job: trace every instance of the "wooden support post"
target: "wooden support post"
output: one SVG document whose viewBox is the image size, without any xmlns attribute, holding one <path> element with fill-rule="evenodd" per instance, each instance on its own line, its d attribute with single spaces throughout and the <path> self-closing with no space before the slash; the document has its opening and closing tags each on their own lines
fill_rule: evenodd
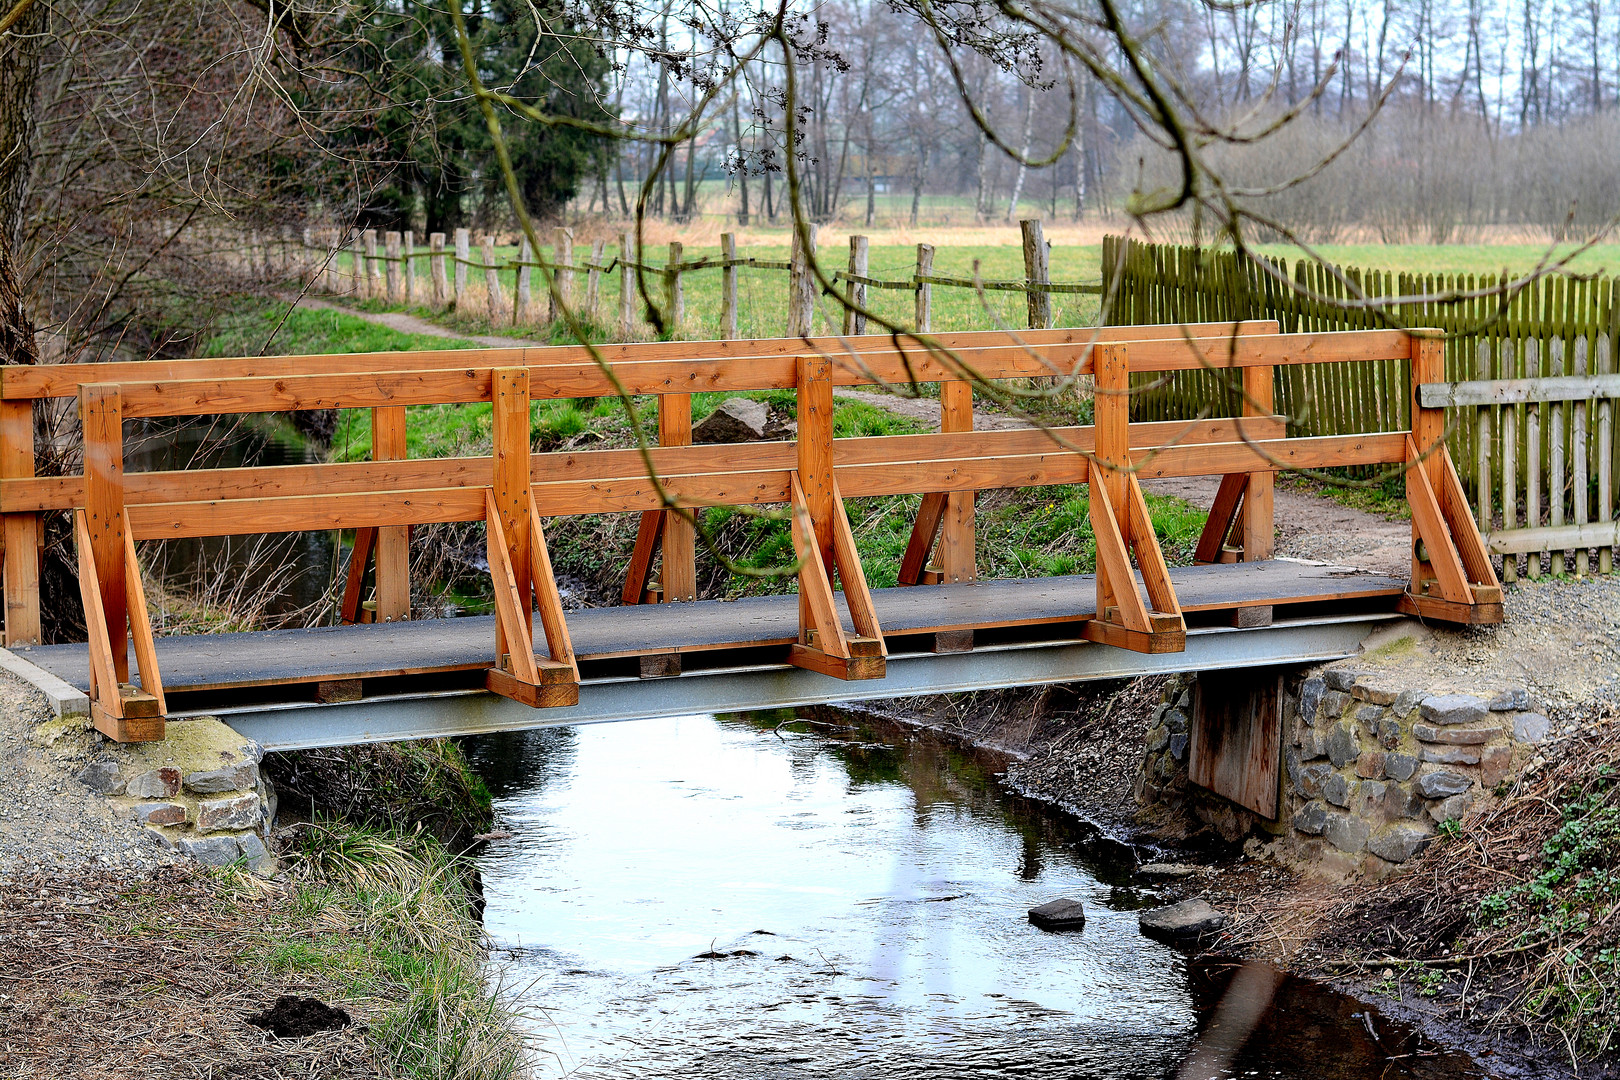
<svg viewBox="0 0 1620 1080">
<path fill-rule="evenodd" d="M 738 277 L 736 236 L 732 233 L 725 233 L 721 235 L 722 281 L 720 336 L 723 340 L 735 340 L 738 336 Z"/>
<path fill-rule="evenodd" d="M 817 227 L 813 224 L 805 224 L 803 234 L 797 226 L 793 229 L 790 262 L 787 337 L 810 337 L 813 332 L 816 295 L 815 280 L 810 265 L 816 254 Z"/>
<path fill-rule="evenodd" d="M 918 243 L 914 276 L 916 280 L 914 300 L 914 321 L 917 332 L 922 333 L 931 332 L 931 305 L 932 285 L 921 280 L 924 277 L 932 275 L 935 250 L 932 245 Z"/>
<path fill-rule="evenodd" d="M 587 316 L 593 320 L 598 316 L 600 304 L 600 288 L 606 240 L 599 239 L 593 242 L 587 276 L 586 295 L 584 305 Z"/>
<path fill-rule="evenodd" d="M 833 404 L 830 361 L 826 356 L 802 355 L 797 358 L 797 454 L 798 480 L 804 494 L 806 510 L 812 534 L 804 539 L 813 546 L 823 567 L 834 567 L 832 510 L 834 501 Z M 815 647 L 811 629 L 816 626 L 803 582 L 809 569 L 801 566 L 800 617 L 800 644 Z"/>
<path fill-rule="evenodd" d="M 527 368 L 501 368 L 494 371 L 492 428 L 494 445 L 492 499 L 504 539 L 514 587 L 517 591 L 521 622 L 526 628 L 529 624 L 531 588 L 530 551 L 530 403 Z M 498 625 L 497 656 L 532 648 L 532 640 L 514 641 Z"/>
<path fill-rule="evenodd" d="M 5 647 L 41 644 L 39 573 L 40 520 L 36 513 L 10 513 L 0 518 L 4 542 Z M 26 400 L 0 400 L 0 476 L 6 479 L 32 477 L 35 472 L 33 402 Z"/>
<path fill-rule="evenodd" d="M 634 329 L 634 296 L 636 289 L 635 253 L 630 232 L 622 232 L 619 239 L 619 299 L 618 308 L 620 340 L 626 342 L 632 340 Z"/>
<path fill-rule="evenodd" d="M 432 303 L 436 309 L 441 309 L 447 304 L 449 297 L 449 285 L 445 265 L 445 235 L 441 232 L 430 233 L 429 241 L 430 257 L 429 259 L 432 295 Z"/>
<path fill-rule="evenodd" d="M 386 299 L 389 304 L 398 304 L 401 297 L 401 233 L 390 230 L 384 234 L 384 274 L 386 285 Z"/>
<path fill-rule="evenodd" d="M 649 598 L 648 586 L 652 565 L 661 543 L 665 510 L 652 510 L 641 513 L 637 536 L 626 573 L 625 581 L 621 594 L 621 603 L 628 606 L 641 604 Z"/>
<path fill-rule="evenodd" d="M 946 503 L 942 521 L 938 557 L 941 580 L 948 583 L 970 582 L 976 579 L 975 493 L 971 491 L 954 491 L 946 494 Z M 965 380 L 952 380 L 940 384 L 941 416 L 941 431 L 945 433 L 971 432 L 973 428 L 973 401 L 972 384 Z"/>
<path fill-rule="evenodd" d="M 846 280 L 844 334 L 851 336 L 863 335 L 866 331 L 866 317 L 859 309 L 866 308 L 868 287 L 863 283 L 852 280 Z M 852 277 L 867 277 L 869 270 L 869 237 L 855 235 L 849 237 L 848 274 Z"/>
<path fill-rule="evenodd" d="M 1049 249 L 1044 239 L 1042 225 L 1039 220 L 1020 220 L 1026 283 L 1029 287 L 1026 292 L 1028 325 L 1031 329 L 1046 329 L 1052 326 L 1051 295 L 1048 291 L 1039 291 L 1031 286 L 1049 284 Z"/>
<path fill-rule="evenodd" d="M 548 296 L 548 320 L 554 323 L 563 318 L 563 312 L 573 303 L 573 232 L 565 227 L 557 227 L 554 232 L 554 241 L 552 262 L 553 286 Z"/>
<path fill-rule="evenodd" d="M 376 621 L 391 622 L 409 619 L 411 610 L 408 526 L 380 526 L 375 533 Z M 377 461 L 405 460 L 407 456 L 406 429 L 406 406 L 390 406 L 372 409 L 372 460 Z"/>
<path fill-rule="evenodd" d="M 523 325 L 531 319 L 532 281 L 532 267 L 526 264 L 535 261 L 533 250 L 525 234 L 520 243 L 519 257 L 514 294 L 513 313 L 513 325 Z"/>
<path fill-rule="evenodd" d="M 403 298 L 406 305 L 414 305 L 416 292 L 416 280 L 414 259 L 415 253 L 415 235 L 413 230 L 405 230 L 402 235 L 402 264 Z"/>
<path fill-rule="evenodd" d="M 99 582 L 101 601 L 116 682 L 110 692 L 117 694 L 117 685 L 128 682 L 128 643 L 129 631 L 125 553 L 126 535 L 121 395 L 117 384 L 87 384 L 80 386 L 79 403 L 84 442 L 84 472 L 86 524 L 91 552 Z"/>
<path fill-rule="evenodd" d="M 684 291 L 680 265 L 682 261 L 684 249 L 682 243 L 673 241 L 669 244 L 668 257 L 664 271 L 665 309 L 666 329 L 671 335 L 678 335 L 684 322 Z"/>
<path fill-rule="evenodd" d="M 694 523 L 684 515 L 667 509 L 663 514 L 662 557 L 662 598 L 664 602 L 696 601 L 695 532 Z M 690 394 L 666 394 L 658 397 L 659 446 L 687 446 L 692 442 L 691 398 Z"/>
<path fill-rule="evenodd" d="M 466 297 L 467 293 L 466 287 L 470 260 L 470 231 L 464 228 L 457 228 L 454 234 L 454 248 L 455 262 L 453 274 L 454 288 L 451 300 L 456 306 L 457 312 L 465 312 L 469 310 Z"/>
<path fill-rule="evenodd" d="M 506 307 L 499 272 L 499 267 L 496 261 L 495 238 L 487 234 L 482 241 L 481 247 L 487 294 L 487 316 L 492 327 L 498 324 Z"/>
<path fill-rule="evenodd" d="M 1247 474 L 1243 505 L 1241 542 L 1244 562 L 1270 560 L 1274 552 L 1274 474 L 1262 463 L 1261 467 Z M 1242 384 L 1244 396 L 1243 415 L 1249 417 L 1272 416 L 1274 409 L 1274 369 L 1268 365 L 1242 368 Z M 1233 624 L 1244 627 L 1271 625 L 1275 609 L 1267 605 L 1238 608 Z"/>
</svg>

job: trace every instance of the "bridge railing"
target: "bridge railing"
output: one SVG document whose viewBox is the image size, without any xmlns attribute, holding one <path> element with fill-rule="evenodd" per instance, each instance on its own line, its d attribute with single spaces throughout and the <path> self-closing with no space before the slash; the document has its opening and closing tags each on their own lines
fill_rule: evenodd
<svg viewBox="0 0 1620 1080">
<path fill-rule="evenodd" d="M 93 671 L 93 710 L 99 728 L 118 738 L 161 737 L 164 701 L 134 555 L 135 540 L 284 531 L 359 529 L 375 547 L 379 618 L 409 617 L 404 531 L 415 523 L 485 521 L 497 613 L 488 689 L 535 706 L 577 701 L 578 674 L 546 547 L 542 521 L 562 514 L 640 512 L 645 516 L 625 588 L 626 599 L 643 600 L 656 541 L 662 540 L 662 600 L 695 599 L 691 510 L 712 505 L 788 504 L 799 565 L 800 631 L 790 662 L 845 679 L 880 677 L 887 653 L 843 506 L 845 497 L 924 493 L 901 581 L 961 581 L 973 577 L 973 492 L 982 489 L 1088 483 L 1097 549 L 1097 606 L 1084 637 L 1137 651 L 1178 651 L 1186 629 L 1139 485 L 1143 477 L 1223 475 L 1222 487 L 1199 547 L 1200 562 L 1271 557 L 1271 479 L 1278 469 L 1407 463 L 1415 542 L 1409 609 L 1454 622 L 1499 619 L 1501 595 L 1441 440 L 1443 420 L 1416 400 L 1412 431 L 1290 439 L 1270 403 L 1276 366 L 1410 356 L 1417 384 L 1433 372 L 1439 342 L 1395 330 L 1282 336 L 1271 326 L 1215 326 L 946 335 L 948 353 L 905 347 L 888 337 L 606 346 L 607 371 L 580 349 L 487 350 L 7 369 L 0 384 L 0 462 L 21 459 L 18 414 L 40 398 L 77 396 L 84 433 L 84 473 L 75 477 L 0 477 L 6 539 L 8 640 L 15 608 L 27 606 L 29 579 L 11 572 L 33 549 L 12 550 L 13 525 L 52 510 L 74 510 Z M 371 407 L 376 461 L 125 474 L 122 429 L 125 418 Z M 529 447 L 531 400 L 603 396 L 621 393 L 660 396 L 660 447 L 534 455 Z M 972 431 L 974 380 L 1090 375 L 1095 395 L 1093 425 L 1051 429 Z M 1237 368 L 1245 388 L 1244 418 L 1131 425 L 1130 373 Z M 940 382 L 943 430 L 932 434 L 834 440 L 831 427 L 834 386 Z M 793 442 L 689 446 L 691 392 L 789 389 L 798 393 L 798 430 Z M 406 406 L 490 401 L 494 448 L 490 457 L 404 460 Z M 355 618 L 366 549 L 357 543 L 344 610 Z M 841 586 L 854 630 L 844 627 L 836 606 L 834 582 Z M 140 689 L 129 683 L 127 640 L 142 672 Z M 537 610 L 546 646 L 537 656 L 530 612 Z"/>
</svg>

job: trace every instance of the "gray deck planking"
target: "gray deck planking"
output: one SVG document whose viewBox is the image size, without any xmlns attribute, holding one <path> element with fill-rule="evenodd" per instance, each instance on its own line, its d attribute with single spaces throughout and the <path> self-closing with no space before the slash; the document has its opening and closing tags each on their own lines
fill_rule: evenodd
<svg viewBox="0 0 1620 1080">
<path fill-rule="evenodd" d="M 286 684 L 487 667 L 493 658 L 494 630 L 492 615 L 398 623 L 157 638 L 156 649 L 166 691 L 184 691 Z M 797 635 L 797 596 L 789 594 L 724 601 L 586 609 L 568 612 L 567 621 L 580 660 L 793 643 Z M 1019 626 L 1076 622 L 1094 615 L 1095 583 L 1091 574 L 1059 577 L 873 590 L 874 607 L 886 636 L 994 626 Z M 1400 596 L 1406 585 L 1403 580 L 1353 569 L 1283 560 L 1176 568 L 1170 574 L 1184 611 Z M 83 643 L 13 650 L 32 663 L 84 690 L 88 687 L 87 651 Z"/>
</svg>

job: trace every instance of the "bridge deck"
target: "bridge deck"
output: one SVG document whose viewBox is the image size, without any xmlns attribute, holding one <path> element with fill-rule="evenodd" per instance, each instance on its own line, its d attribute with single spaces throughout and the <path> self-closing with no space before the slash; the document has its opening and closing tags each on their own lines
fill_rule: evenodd
<svg viewBox="0 0 1620 1080">
<path fill-rule="evenodd" d="M 236 704 L 310 701 L 320 684 L 360 679 L 367 695 L 471 687 L 491 661 L 494 637 L 492 615 L 371 625 L 157 638 L 157 655 L 173 710 L 193 711 Z M 638 673 L 637 658 L 679 653 L 685 670 L 776 662 L 797 634 L 797 597 L 780 595 L 737 600 L 576 610 L 567 619 L 583 675 L 600 677 Z M 1095 582 L 1089 575 L 873 590 L 876 613 L 892 648 L 909 637 L 963 629 L 977 630 L 980 643 L 1044 641 L 1075 636 L 1077 624 L 1094 616 Z M 1190 625 L 1216 623 L 1239 607 L 1279 607 L 1278 617 L 1391 611 L 1406 582 L 1350 568 L 1280 560 L 1187 567 L 1170 572 Z M 16 649 L 17 654 L 83 690 L 88 688 L 87 646 L 73 644 Z"/>
</svg>

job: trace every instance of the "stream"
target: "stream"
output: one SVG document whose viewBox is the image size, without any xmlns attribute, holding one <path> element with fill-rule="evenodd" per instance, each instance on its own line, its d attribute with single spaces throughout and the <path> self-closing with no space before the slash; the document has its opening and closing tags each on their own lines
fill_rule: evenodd
<svg viewBox="0 0 1620 1080">
<path fill-rule="evenodd" d="M 544 1051 L 542 1075 L 599 1078 L 1046 1078 L 1126 1080 L 1175 1077 L 1212 1017 L 1235 965 L 1197 962 L 1140 935 L 1135 909 L 1163 902 L 1153 889 L 1131 884 L 1131 854 L 1073 819 L 1011 794 L 997 779 L 998 762 L 913 731 L 808 724 L 783 713 L 727 717 L 695 716 L 504 734 L 471 740 L 471 757 L 493 792 L 506 838 L 492 842 L 479 857 L 499 976 L 517 995 Z M 1344 1080 L 1482 1076 L 1467 1058 L 1419 1046 L 1413 1034 L 1343 994 L 1286 978 L 1237 1058 L 1183 1075 Z M 1089 920 L 1080 932 L 1047 934 L 1027 923 L 1026 909 L 1061 896 L 1083 901 Z"/>
</svg>

